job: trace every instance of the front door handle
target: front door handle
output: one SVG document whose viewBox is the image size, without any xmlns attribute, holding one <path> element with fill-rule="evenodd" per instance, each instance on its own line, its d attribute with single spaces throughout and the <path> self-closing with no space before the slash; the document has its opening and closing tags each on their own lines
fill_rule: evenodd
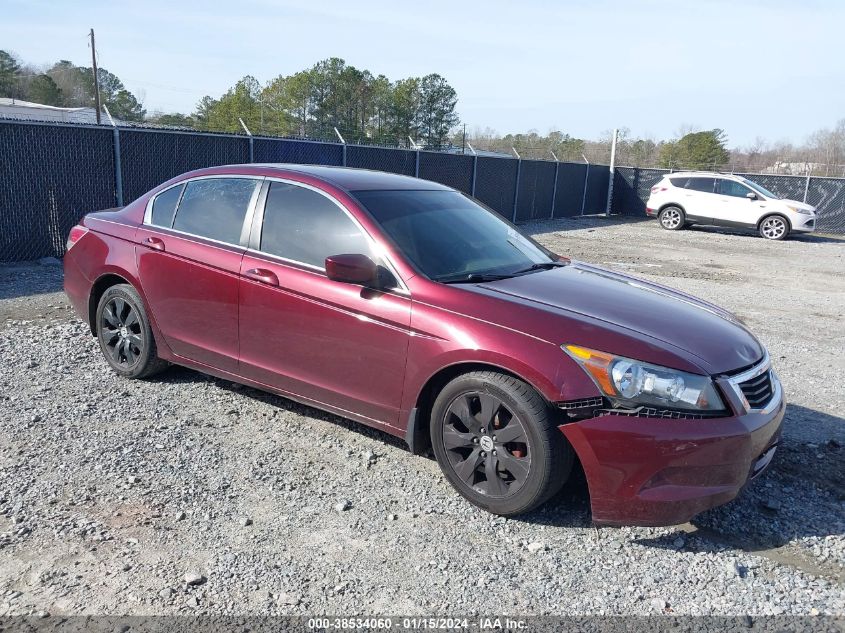
<svg viewBox="0 0 845 633">
<path fill-rule="evenodd" d="M 279 281 L 277 275 L 271 271 L 265 269 L 255 268 L 256 269 L 251 269 L 244 272 L 245 277 L 263 284 L 274 286 L 279 286 Z"/>
<path fill-rule="evenodd" d="M 145 245 L 153 249 L 161 251 L 165 251 L 165 245 L 164 241 L 159 238 L 155 237 L 147 237 L 144 241 Z"/>
</svg>

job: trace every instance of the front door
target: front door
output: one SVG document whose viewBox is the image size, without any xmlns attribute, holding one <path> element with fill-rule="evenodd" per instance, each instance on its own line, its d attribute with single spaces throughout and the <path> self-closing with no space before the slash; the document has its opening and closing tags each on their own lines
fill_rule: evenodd
<svg viewBox="0 0 845 633">
<path fill-rule="evenodd" d="M 197 179 L 163 191 L 154 198 L 148 215 L 136 235 L 139 246 L 136 250 L 140 282 L 153 317 L 171 350 L 181 357 L 230 372 L 236 372 L 238 367 L 238 299 L 240 266 L 245 247 L 240 244 L 247 210 L 257 197 L 259 179 L 223 177 Z"/>
<path fill-rule="evenodd" d="M 247 251 L 241 263 L 240 302 L 240 372 L 245 377 L 314 402 L 357 414 L 352 416 L 396 426 L 398 419 L 409 339 L 411 300 L 398 281 L 394 290 L 378 291 L 356 285 L 329 280 L 324 273 L 325 257 L 340 254 L 366 254 L 378 261 L 369 238 L 346 210 L 326 194 L 299 184 L 271 181 L 262 217 L 258 209 L 256 249 Z"/>
<path fill-rule="evenodd" d="M 760 202 L 756 193 L 742 183 L 729 179 L 719 178 L 717 182 L 717 201 L 714 205 L 714 223 L 724 226 L 745 227 L 754 226 L 760 213 Z M 749 199 L 747 194 L 754 194 L 755 198 Z"/>
</svg>

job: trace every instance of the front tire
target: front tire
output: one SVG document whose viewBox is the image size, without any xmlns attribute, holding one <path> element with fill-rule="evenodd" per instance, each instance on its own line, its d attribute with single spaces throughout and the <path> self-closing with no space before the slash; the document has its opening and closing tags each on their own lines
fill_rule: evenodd
<svg viewBox="0 0 845 633">
<path fill-rule="evenodd" d="M 771 215 L 761 219 L 758 229 L 760 235 L 766 239 L 773 240 L 784 240 L 789 233 L 790 229 L 788 220 L 782 216 L 776 215 Z"/>
<path fill-rule="evenodd" d="M 559 491 L 568 478 L 573 462 L 572 448 L 557 427 L 549 405 L 533 388 L 515 377 L 491 371 L 481 371 L 460 375 L 445 386 L 436 399 L 432 409 L 431 436 L 435 456 L 446 478 L 458 492 L 473 504 L 497 515 L 512 516 L 527 512 L 537 507 Z"/>
<path fill-rule="evenodd" d="M 680 207 L 674 206 L 668 206 L 661 210 L 659 217 L 659 221 L 662 227 L 667 230 L 679 230 L 685 228 L 686 224 L 685 212 Z"/>
<path fill-rule="evenodd" d="M 129 284 L 118 284 L 108 288 L 99 300 L 95 316 L 97 337 L 102 352 L 109 366 L 119 375 L 129 378 L 146 378 L 166 368 L 168 364 L 157 357 L 155 342 L 141 298 L 135 289 Z"/>
</svg>

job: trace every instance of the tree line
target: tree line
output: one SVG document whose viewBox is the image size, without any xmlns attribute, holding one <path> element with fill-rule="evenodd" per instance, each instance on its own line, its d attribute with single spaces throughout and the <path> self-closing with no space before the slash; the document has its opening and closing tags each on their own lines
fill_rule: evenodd
<svg viewBox="0 0 845 633">
<path fill-rule="evenodd" d="M 93 107 L 95 94 L 93 69 L 74 65 L 70 61 L 62 60 L 45 69 L 39 69 L 32 65 L 21 62 L 10 53 L 0 50 L 0 97 L 8 97 L 48 105 L 62 107 Z M 99 68 L 97 73 L 101 100 L 113 117 L 128 121 L 143 121 L 146 112 L 137 98 L 126 88 L 119 78 L 104 68 Z"/>
<path fill-rule="evenodd" d="M 832 127 L 822 128 L 810 134 L 803 144 L 783 142 L 771 143 L 761 138 L 746 146 L 728 148 L 729 138 L 723 129 L 700 130 L 692 126 L 682 126 L 671 139 L 663 140 L 633 136 L 628 128 L 619 128 L 617 137 L 616 164 L 622 166 L 692 170 L 709 170 L 790 174 L 845 177 L 845 119 L 841 119 Z M 597 139 L 580 139 L 555 130 L 543 135 L 534 130 L 524 133 L 500 135 L 490 128 L 472 130 L 467 137 L 468 143 L 477 150 L 485 150 L 513 156 L 513 149 L 523 158 L 550 160 L 555 156 L 562 161 L 608 164 L 610 159 L 612 131 L 606 131 Z M 463 140 L 461 132 L 453 133 L 452 142 L 459 146 Z"/>
<path fill-rule="evenodd" d="M 335 129 L 349 142 L 408 144 L 408 138 L 427 146 L 441 146 L 448 140 L 450 131 L 458 124 L 456 92 L 441 75 L 434 74 L 391 81 L 387 77 L 356 68 L 339 58 L 331 58 L 319 62 L 310 68 L 290 75 L 281 75 L 263 84 L 251 76 L 244 77 L 219 98 L 203 97 L 192 115 L 168 114 L 155 118 L 158 123 L 187 126 L 204 130 L 241 132 L 241 119 L 252 133 L 337 140 Z"/>
</svg>

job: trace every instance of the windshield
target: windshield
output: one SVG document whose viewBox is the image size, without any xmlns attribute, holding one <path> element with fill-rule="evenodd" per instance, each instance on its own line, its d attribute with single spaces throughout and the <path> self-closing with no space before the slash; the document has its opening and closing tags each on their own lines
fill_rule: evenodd
<svg viewBox="0 0 845 633">
<path fill-rule="evenodd" d="M 557 257 L 532 240 L 523 236 L 510 224 L 472 200 L 455 191 L 409 190 L 390 191 L 359 191 L 351 193 L 368 211 L 407 258 L 426 276 L 437 281 L 453 281 L 475 277 L 488 277 L 526 272 L 533 266 L 551 265 L 557 261 Z"/>
<path fill-rule="evenodd" d="M 743 178 L 743 182 L 754 190 L 768 198 L 779 199 L 779 196 L 769 191 L 765 188 L 758 184 L 752 181 Z"/>
</svg>

